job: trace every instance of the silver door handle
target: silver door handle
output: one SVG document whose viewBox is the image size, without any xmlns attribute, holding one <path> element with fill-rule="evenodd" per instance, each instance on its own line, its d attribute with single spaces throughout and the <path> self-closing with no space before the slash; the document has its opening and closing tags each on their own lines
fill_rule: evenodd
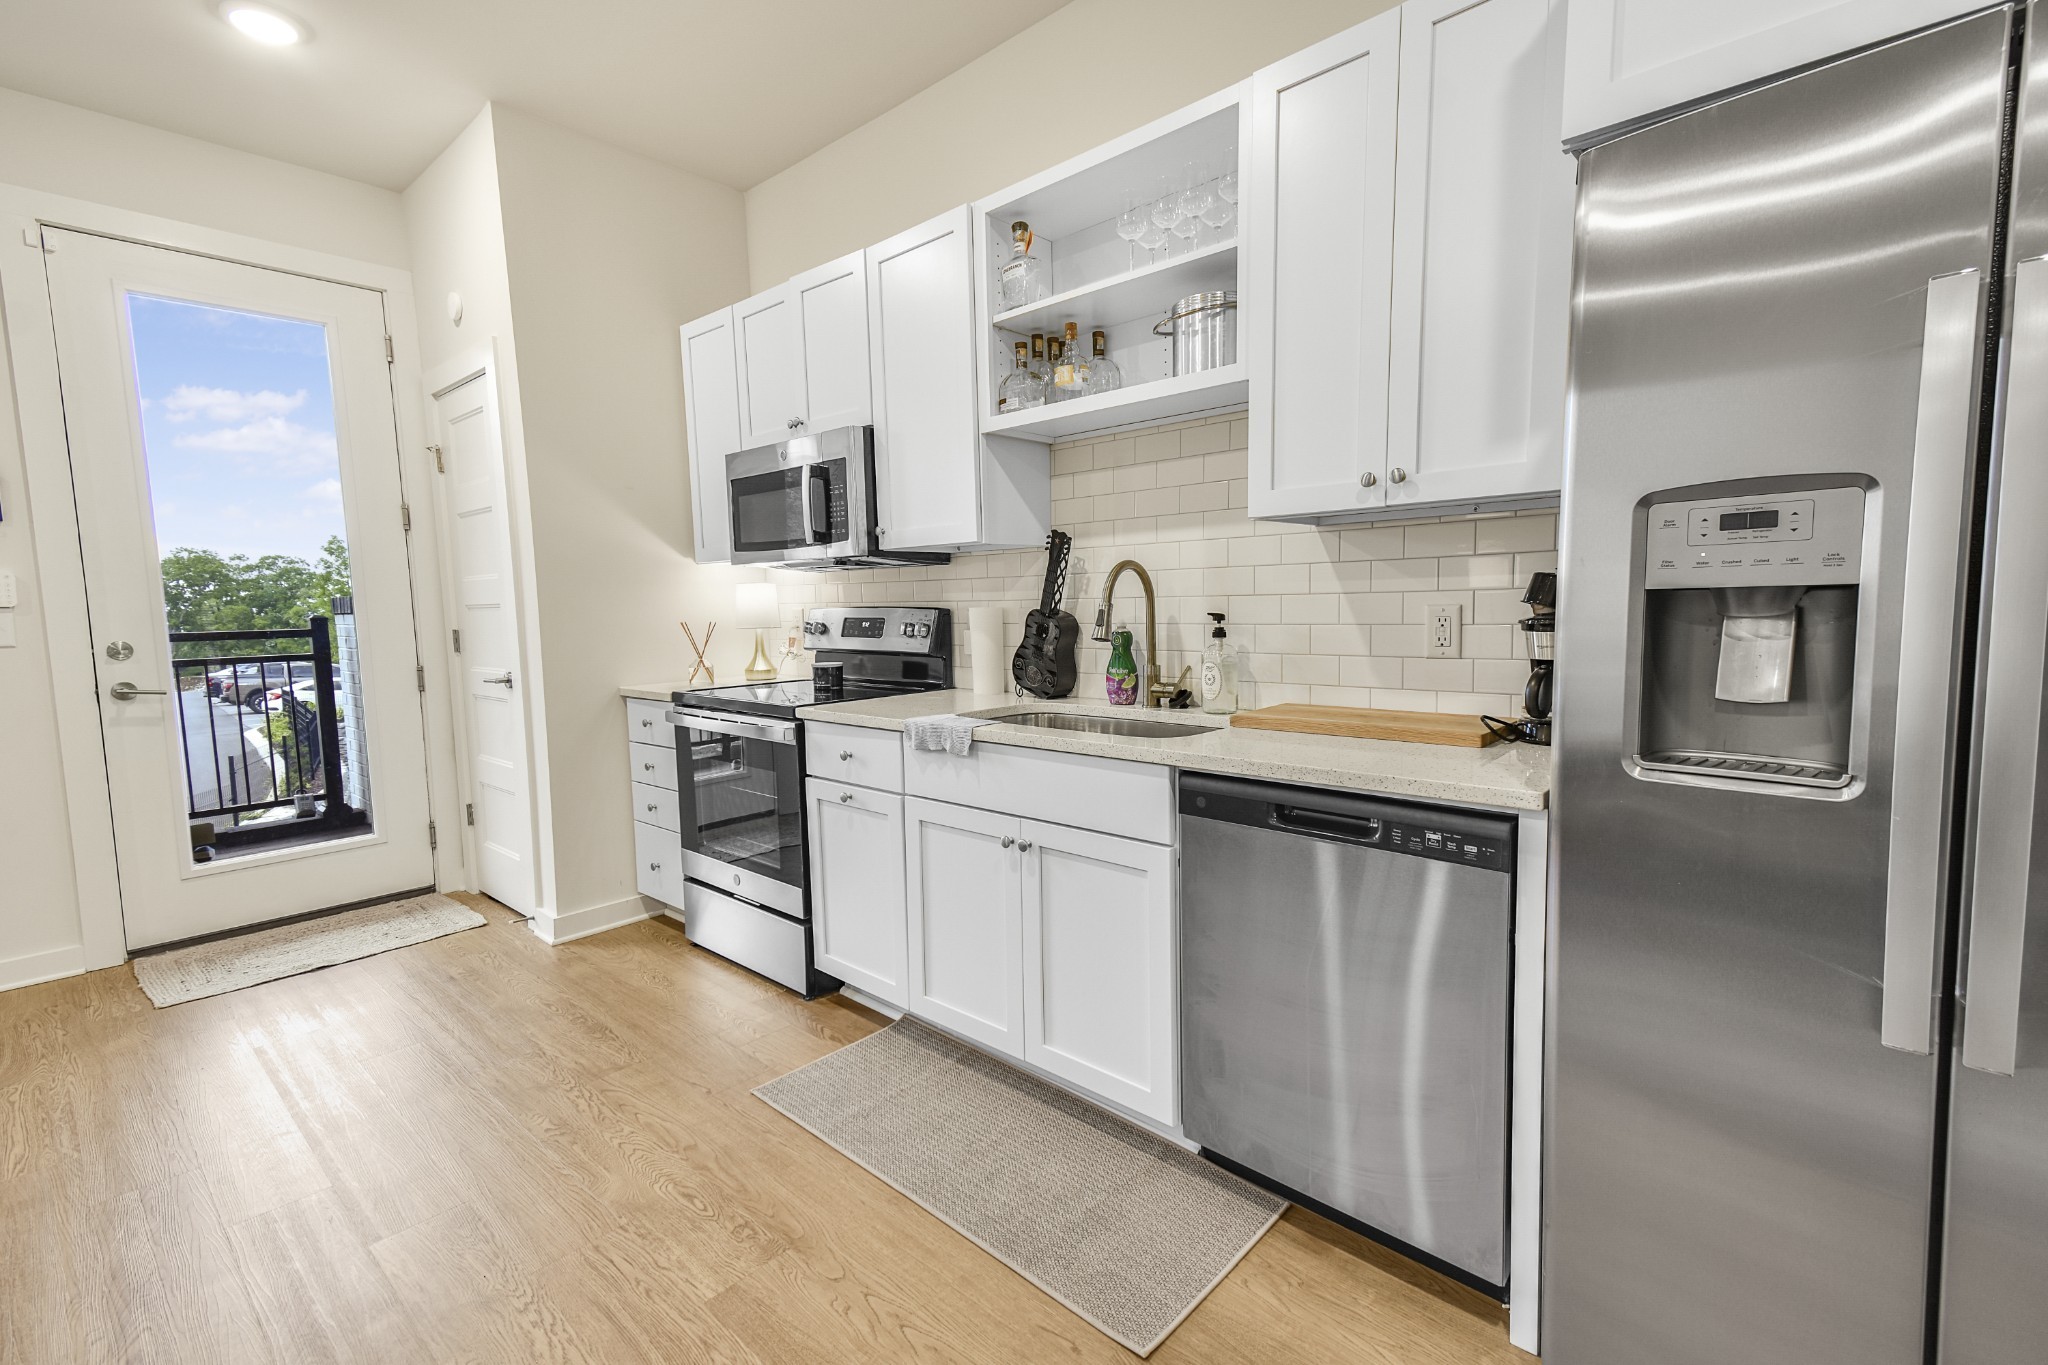
<svg viewBox="0 0 2048 1365">
<path fill-rule="evenodd" d="M 1968 957 L 1964 968 L 1961 1061 L 1967 1068 L 2012 1076 L 2017 1062 L 2024 943 L 2031 883 L 2044 668 L 2048 668 L 2048 626 L 2042 606 L 2048 599 L 2048 541 L 2025 524 L 2048 500 L 2048 371 L 2048 256 L 2022 261 L 2016 271 L 2002 448 L 1985 634 L 1979 775 L 1974 800 L 1975 839 L 1968 914 Z"/>
<path fill-rule="evenodd" d="M 1979 378 L 1984 277 L 1973 268 L 1928 281 L 1905 553 L 1901 639 L 1917 643 L 1901 651 L 1896 703 L 1880 1040 L 1888 1048 L 1931 1055 L 1935 1043 L 1937 938 L 1942 909 L 1941 841 L 1951 775 L 1946 731 L 1938 719 L 1953 714 L 1952 685 L 1965 492 L 1972 453 Z"/>
<path fill-rule="evenodd" d="M 114 700 L 126 701 L 141 696 L 158 696 L 167 695 L 166 689 L 154 689 L 140 688 L 131 683 L 123 681 L 112 684 L 109 690 L 110 695 Z"/>
<path fill-rule="evenodd" d="M 1369 471 L 1362 474 L 1360 479 L 1360 483 L 1362 487 L 1370 488 L 1376 486 L 1378 479 L 1375 473 Z"/>
<path fill-rule="evenodd" d="M 1017 842 L 1015 836 L 1004 836 L 1001 841 L 1001 845 L 1005 850 L 1014 847 Z"/>
<path fill-rule="evenodd" d="M 513 686 L 513 677 L 511 672 L 507 671 L 501 675 L 482 679 L 483 683 L 502 686 L 510 690 Z"/>
</svg>

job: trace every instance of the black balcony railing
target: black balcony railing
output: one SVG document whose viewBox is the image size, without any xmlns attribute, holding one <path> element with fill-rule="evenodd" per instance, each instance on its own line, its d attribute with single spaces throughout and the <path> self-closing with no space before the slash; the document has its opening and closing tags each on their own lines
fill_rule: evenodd
<svg viewBox="0 0 2048 1365">
<path fill-rule="evenodd" d="M 222 652 L 173 659 L 189 813 L 195 828 L 194 848 L 232 848 L 366 824 L 368 813 L 352 808 L 346 800 L 331 623 L 327 616 L 313 616 L 304 630 L 252 630 L 171 632 L 172 646 L 220 646 Z M 261 744 L 252 746 L 238 714 L 219 715 L 221 708 L 264 715 Z M 226 652 L 236 645 L 270 645 L 304 639 L 306 649 L 292 652 Z M 252 819 L 288 807 L 297 811 L 293 820 Z M 205 734 L 194 734 L 195 709 L 204 716 Z M 204 691 L 206 704 L 194 709 L 187 696 Z"/>
</svg>

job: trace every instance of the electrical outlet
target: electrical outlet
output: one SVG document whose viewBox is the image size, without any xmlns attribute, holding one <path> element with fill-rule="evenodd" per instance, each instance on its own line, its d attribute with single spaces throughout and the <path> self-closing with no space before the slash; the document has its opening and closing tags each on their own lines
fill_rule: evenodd
<svg viewBox="0 0 2048 1365">
<path fill-rule="evenodd" d="M 1433 658 L 1456 658 L 1462 655 L 1461 607 L 1456 604 L 1432 605 L 1430 612 L 1427 656 Z"/>
</svg>

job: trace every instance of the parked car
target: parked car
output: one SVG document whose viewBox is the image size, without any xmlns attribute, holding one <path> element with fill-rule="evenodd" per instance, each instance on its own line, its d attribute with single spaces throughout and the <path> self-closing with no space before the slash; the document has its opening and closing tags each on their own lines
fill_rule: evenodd
<svg viewBox="0 0 2048 1365">
<path fill-rule="evenodd" d="M 287 676 L 294 686 L 312 681 L 313 667 L 310 661 L 260 664 L 253 660 L 247 664 L 223 666 L 208 672 L 206 679 L 208 695 L 215 700 L 231 702 L 253 711 L 266 710 L 266 694 L 277 689 Z"/>
<path fill-rule="evenodd" d="M 318 711 L 318 690 L 315 682 L 308 679 L 293 683 L 291 694 L 307 707 Z M 275 711 L 281 707 L 285 689 L 281 687 L 273 687 L 267 691 L 251 709 Z M 337 693 L 335 700 L 336 715 L 343 713 L 342 697 Z"/>
</svg>

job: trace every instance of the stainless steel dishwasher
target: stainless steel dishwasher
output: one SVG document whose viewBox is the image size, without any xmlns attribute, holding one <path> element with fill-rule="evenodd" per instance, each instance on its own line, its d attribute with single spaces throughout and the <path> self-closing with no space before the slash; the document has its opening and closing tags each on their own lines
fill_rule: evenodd
<svg viewBox="0 0 2048 1365">
<path fill-rule="evenodd" d="M 1354 1221 L 1470 1282 L 1500 1292 L 1506 1276 L 1509 1049 L 1514 826 L 1512 818 L 1305 788 L 1183 773 L 1180 784 L 1183 1131 L 1214 1158 Z"/>
</svg>

